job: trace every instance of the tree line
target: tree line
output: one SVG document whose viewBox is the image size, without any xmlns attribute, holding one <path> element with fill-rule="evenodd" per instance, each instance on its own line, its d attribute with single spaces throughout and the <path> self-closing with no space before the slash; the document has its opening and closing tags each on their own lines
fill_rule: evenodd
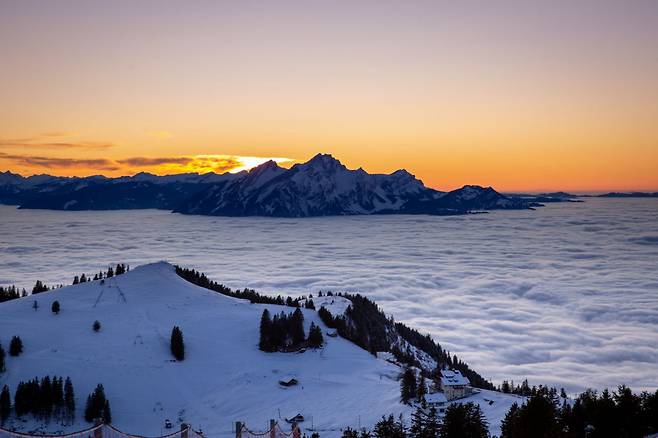
<svg viewBox="0 0 658 438">
<path fill-rule="evenodd" d="M 392 353 L 399 362 L 407 366 L 422 368 L 422 365 L 409 345 L 428 354 L 436 363 L 438 368 L 446 368 L 457 369 L 470 381 L 472 386 L 485 389 L 496 389 L 493 384 L 485 379 L 457 357 L 441 347 L 429 334 L 423 334 L 401 323 L 396 323 L 392 317 L 387 317 L 375 302 L 359 294 L 336 294 L 349 299 L 351 303 L 343 315 L 334 316 L 323 306 L 318 311 L 319 316 L 328 327 L 336 329 L 338 334 L 374 354 L 379 351 Z M 399 337 L 407 344 L 403 350 L 400 346 Z M 431 370 L 424 370 L 425 374 Z"/>
<path fill-rule="evenodd" d="M 46 376 L 40 379 L 36 378 L 25 382 L 21 381 L 17 386 L 14 397 L 14 410 L 17 417 L 21 417 L 30 414 L 37 419 L 48 422 L 52 419 L 69 424 L 73 421 L 75 413 L 75 399 L 73 385 L 71 379 L 55 376 Z M 3 421 L 7 419 L 11 410 L 11 400 L 8 387 L 4 387 L 0 410 L 4 412 Z"/>
<path fill-rule="evenodd" d="M 411 423 L 407 426 L 401 416 L 396 419 L 393 415 L 385 416 L 376 424 L 372 430 L 363 429 L 359 431 L 349 428 L 343 431 L 343 438 L 489 438 L 488 424 L 479 406 L 470 402 L 463 404 L 452 404 L 447 407 L 443 418 L 439 418 L 435 407 L 428 408 L 418 407 L 411 417 Z"/>
<path fill-rule="evenodd" d="M 501 438 L 641 438 L 658 432 L 658 390 L 654 393 L 644 392 L 636 395 L 627 386 L 620 386 L 613 393 L 606 389 L 600 393 L 593 390 L 588 390 L 581 394 L 571 403 L 556 396 L 555 392 L 545 387 L 533 388 L 529 399 L 522 405 L 514 404 L 507 413 L 501 425 Z"/>
<path fill-rule="evenodd" d="M 27 296 L 27 292 L 24 288 L 20 291 L 15 285 L 4 287 L 0 286 L 0 303 L 16 299 Z"/>
<path fill-rule="evenodd" d="M 262 295 L 252 289 L 234 290 L 224 285 L 209 279 L 206 275 L 193 269 L 189 269 L 176 266 L 176 273 L 184 279 L 196 285 L 221 294 L 236 298 L 249 300 L 253 304 L 257 303 L 262 304 L 283 305 L 291 307 L 300 307 L 304 297 L 295 298 L 289 297 L 285 299 L 280 295 L 273 297 Z"/>
<path fill-rule="evenodd" d="M 307 339 L 304 328 L 304 317 L 302 312 L 298 307 L 293 313 L 286 315 L 283 311 L 272 318 L 269 311 L 265 308 L 262 314 L 260 324 L 260 328 L 259 349 L 266 352 L 285 351 L 293 351 L 307 346 L 311 348 L 320 348 L 324 342 L 321 328 L 312 322 L 309 331 L 309 335 Z"/>
<path fill-rule="evenodd" d="M 24 288 L 20 290 L 14 285 L 10 286 L 0 286 L 0 303 L 28 296 L 26 289 Z M 93 281 L 109 278 L 126 273 L 130 270 L 130 266 L 119 262 L 115 267 L 110 266 L 106 271 L 100 271 L 93 276 Z M 40 280 L 37 280 L 31 290 L 31 294 L 33 295 L 59 288 L 64 287 L 63 283 L 57 286 L 50 287 Z M 92 277 L 84 274 L 74 276 L 72 284 L 74 285 L 87 282 L 92 281 Z"/>
<path fill-rule="evenodd" d="M 36 419 L 47 423 L 54 419 L 64 425 L 73 423 L 75 418 L 76 406 L 74 388 L 72 381 L 69 377 L 46 376 L 40 379 L 36 378 L 26 381 L 20 381 L 17 386 L 13 400 L 13 406 L 9 387 L 4 385 L 0 394 L 0 422 L 3 426 L 11 415 L 12 407 L 17 418 L 29 415 Z M 105 395 L 103 385 L 99 384 L 87 398 L 84 415 L 85 421 L 92 422 L 99 419 L 108 424 L 112 421 L 110 405 L 109 401 Z"/>
</svg>

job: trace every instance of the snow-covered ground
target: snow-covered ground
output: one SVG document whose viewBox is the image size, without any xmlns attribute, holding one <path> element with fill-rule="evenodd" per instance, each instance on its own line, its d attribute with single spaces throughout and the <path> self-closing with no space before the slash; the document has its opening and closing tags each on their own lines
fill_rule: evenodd
<svg viewBox="0 0 658 438">
<path fill-rule="evenodd" d="M 160 435 L 166 418 L 175 423 L 185 422 L 203 430 L 210 437 L 229 436 L 235 421 L 244 421 L 252 430 L 266 430 L 269 418 L 284 420 L 300 413 L 306 418 L 302 428 L 318 430 L 323 438 L 335 436 L 345 427 L 370 427 L 386 413 L 409 415 L 412 409 L 399 403 L 398 367 L 359 348 L 347 340 L 325 336 L 326 345 L 320 350 L 308 350 L 302 353 L 265 353 L 258 350 L 258 330 L 261 313 L 266 306 L 273 313 L 293 311 L 288 307 L 252 304 L 202 289 L 178 277 L 171 265 L 163 262 L 143 266 L 108 280 L 102 286 L 98 280 L 0 304 L 0 341 L 6 350 L 11 335 L 21 336 L 25 351 L 20 357 L 7 357 L 7 371 L 0 375 L 0 385 L 8 384 L 13 394 L 19 381 L 47 375 L 70 376 L 74 382 L 78 412 L 76 424 L 64 427 L 52 422 L 46 426 L 12 420 L 8 425 L 26 431 L 38 429 L 52 432 L 78 430 L 88 426 L 81 417 L 85 399 L 98 383 L 102 383 L 111 402 L 114 424 L 120 429 L 133 434 Z M 466 399 L 480 403 L 491 425 L 491 434 L 497 434 L 500 420 L 517 397 L 483 391 Z M 173 325 L 181 326 L 185 339 L 186 359 L 182 362 L 172 362 L 168 344 Z M 312 321 L 327 330 L 315 311 L 304 309 L 306 330 Z M 283 388 L 277 383 L 292 376 L 300 382 L 296 387 Z M 61 312 L 56 316 L 50 309 L 54 299 L 61 303 Z M 95 320 L 101 321 L 102 329 L 96 334 L 91 328 Z M 334 298 L 333 310 L 338 311 L 343 299 Z M 39 304 L 38 310 L 32 309 L 35 299 Z"/>
</svg>

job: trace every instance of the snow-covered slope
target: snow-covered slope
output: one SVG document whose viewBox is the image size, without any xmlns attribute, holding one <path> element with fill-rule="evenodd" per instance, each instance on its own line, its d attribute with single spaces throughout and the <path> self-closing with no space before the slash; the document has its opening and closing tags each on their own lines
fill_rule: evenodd
<svg viewBox="0 0 658 438">
<path fill-rule="evenodd" d="M 252 304 L 197 287 L 177 276 L 172 266 L 163 262 L 141 267 L 101 283 L 97 281 L 68 287 L 4 303 L 0 307 L 0 340 L 6 349 L 10 336 L 19 335 L 24 342 L 24 353 L 18 357 L 7 357 L 7 371 L 0 375 L 0 385 L 8 384 L 13 394 L 19 381 L 47 375 L 72 376 L 77 398 L 77 424 L 66 427 L 53 423 L 41 429 L 52 431 L 81 429 L 86 425 L 81 417 L 84 401 L 97 383 L 103 383 L 112 405 L 113 423 L 122 430 L 143 435 L 159 435 L 165 419 L 187 423 L 204 430 L 208 436 L 228 436 L 235 420 L 243 421 L 253 429 L 265 429 L 269 418 L 282 419 L 300 413 L 306 417 L 303 428 L 315 427 L 324 436 L 337 436 L 342 427 L 372 426 L 384 414 L 409 414 L 412 409 L 399 403 L 398 367 L 363 350 L 344 339 L 325 336 L 326 345 L 321 350 L 308 350 L 302 353 L 265 353 L 258 350 L 258 329 L 261 313 L 266 306 L 273 313 L 292 311 L 289 307 Z M 493 415 L 489 420 L 496 425 L 513 400 L 508 396 L 486 391 L 472 397 L 482 402 L 483 397 L 496 400 L 494 406 L 482 403 L 485 413 Z M 180 326 L 185 337 L 186 360 L 173 363 L 169 348 L 169 336 L 174 325 Z M 304 309 L 306 331 L 312 321 L 326 329 L 315 311 Z M 299 381 L 299 386 L 283 388 L 277 382 L 294 377 Z M 36 424 L 12 421 L 8 425 L 34 431 Z M 49 310 L 54 299 L 61 303 L 61 311 L 57 316 Z M 95 320 L 101 321 L 102 329 L 96 334 L 91 328 Z M 35 299 L 39 304 L 38 310 L 32 309 Z"/>
</svg>

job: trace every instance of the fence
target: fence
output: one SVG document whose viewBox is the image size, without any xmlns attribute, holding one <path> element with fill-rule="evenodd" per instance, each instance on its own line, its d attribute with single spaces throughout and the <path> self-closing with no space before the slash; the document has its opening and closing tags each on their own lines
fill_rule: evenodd
<svg viewBox="0 0 658 438">
<path fill-rule="evenodd" d="M 12 431 L 0 428 L 0 438 L 91 438 L 203 438 L 203 435 L 182 423 L 180 430 L 160 437 L 147 437 L 140 435 L 125 433 L 108 424 L 100 424 L 93 427 L 71 433 L 58 435 L 38 434 L 34 434 Z"/>
<path fill-rule="evenodd" d="M 262 432 L 256 432 L 252 431 L 243 423 L 238 421 L 235 428 L 236 432 L 236 438 L 301 438 L 301 432 L 298 426 L 294 422 L 293 424 L 291 432 L 287 433 L 283 430 L 275 420 L 270 420 L 270 427 L 268 431 Z"/>
</svg>

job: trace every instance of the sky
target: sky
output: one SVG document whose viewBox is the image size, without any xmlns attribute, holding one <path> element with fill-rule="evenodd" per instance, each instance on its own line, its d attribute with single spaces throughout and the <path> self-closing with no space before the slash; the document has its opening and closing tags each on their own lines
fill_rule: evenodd
<svg viewBox="0 0 658 438">
<path fill-rule="evenodd" d="M 200 172 L 242 170 L 274 157 L 283 166 L 306 160 L 319 152 L 331 153 L 349 167 L 385 174 L 404 167 L 433 188 L 447 190 L 474 183 L 508 191 L 570 190 L 575 191 L 658 190 L 658 2 L 651 0 L 619 1 L 368 1 L 111 1 L 0 1 L 0 168 L 27 175 L 41 173 L 68 175 Z"/>
</svg>

